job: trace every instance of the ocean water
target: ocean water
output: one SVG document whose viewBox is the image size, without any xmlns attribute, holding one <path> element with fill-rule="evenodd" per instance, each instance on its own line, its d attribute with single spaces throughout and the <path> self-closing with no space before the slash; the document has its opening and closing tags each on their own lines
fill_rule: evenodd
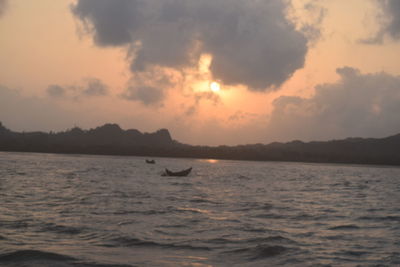
<svg viewBox="0 0 400 267">
<path fill-rule="evenodd" d="M 156 164 L 146 164 L 144 158 L 132 157 L 7 153 L 0 152 L 0 266 L 210 266 L 400 266 L 400 168 L 394 167 L 272 162 L 251 162 L 156 158 Z M 166 166 L 174 171 L 192 166 L 194 171 L 187 177 L 164 177 L 160 174 Z"/>
</svg>

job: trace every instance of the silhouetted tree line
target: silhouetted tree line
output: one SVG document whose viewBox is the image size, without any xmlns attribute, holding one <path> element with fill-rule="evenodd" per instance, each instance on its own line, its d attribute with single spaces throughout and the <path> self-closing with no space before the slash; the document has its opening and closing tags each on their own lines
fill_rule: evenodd
<svg viewBox="0 0 400 267">
<path fill-rule="evenodd" d="M 336 163 L 377 164 L 400 165 L 400 134 L 381 139 L 367 138 L 352 138 L 322 142 L 307 142 L 295 141 L 287 143 L 256 144 L 233 146 L 195 146 L 182 144 L 172 139 L 168 130 L 162 129 L 154 133 L 142 133 L 137 130 L 123 130 L 116 124 L 106 124 L 95 129 L 85 130 L 76 127 L 66 131 L 57 133 L 31 132 L 13 132 L 3 126 L 0 121 L 0 151 L 6 151 L 87 154 L 114 155 L 152 156 L 167 157 L 206 158 L 242 160 L 271 161 L 290 161 Z"/>
</svg>

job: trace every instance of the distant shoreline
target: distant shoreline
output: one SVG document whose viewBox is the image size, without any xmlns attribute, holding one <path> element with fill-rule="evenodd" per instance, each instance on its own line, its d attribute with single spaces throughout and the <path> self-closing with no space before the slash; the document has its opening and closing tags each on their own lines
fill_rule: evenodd
<svg viewBox="0 0 400 267">
<path fill-rule="evenodd" d="M 400 134 L 380 139 L 372 138 L 352 138 L 322 142 L 308 142 L 294 141 L 286 143 L 255 144 L 232 146 L 194 146 L 180 143 L 172 139 L 168 130 L 162 129 L 154 133 L 142 133 L 137 130 L 122 130 L 117 124 L 107 124 L 94 129 L 86 130 L 75 128 L 63 132 L 55 133 L 32 132 L 22 133 L 14 132 L 6 128 L 0 122 L 0 151 L 9 152 L 18 152 L 95 155 L 126 156 L 157 157 L 231 160 L 285 162 L 320 163 L 378 165 L 396 166 L 400 165 Z"/>
<path fill-rule="evenodd" d="M 139 157 L 144 159 L 150 157 L 154 158 L 177 159 L 184 159 L 205 160 L 203 161 L 210 160 L 233 161 L 243 162 L 241 161 L 250 162 L 256 162 L 260 163 L 264 162 L 275 163 L 289 163 L 312 164 L 340 165 L 345 166 L 356 166 L 390 168 L 400 168 L 400 164 L 377 164 L 359 163 L 337 162 L 325 162 L 303 161 L 296 161 L 274 160 L 257 160 L 237 159 L 211 158 L 184 157 L 164 156 L 153 156 L 131 155 L 109 154 L 96 154 L 74 153 L 45 152 L 20 151 L 8 151 L 0 150 L 0 153 L 34 154 L 53 155 L 60 155 L 81 157 L 82 156 L 92 156 L 107 157 L 112 156 L 124 158 L 125 157 Z"/>
</svg>

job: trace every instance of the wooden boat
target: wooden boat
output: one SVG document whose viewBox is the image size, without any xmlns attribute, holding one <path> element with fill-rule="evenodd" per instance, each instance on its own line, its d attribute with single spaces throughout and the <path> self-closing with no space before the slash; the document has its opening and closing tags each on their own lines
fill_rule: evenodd
<svg viewBox="0 0 400 267">
<path fill-rule="evenodd" d="M 155 160 L 147 160 L 146 158 L 146 163 L 151 164 L 155 164 Z"/>
<path fill-rule="evenodd" d="M 188 167 L 188 169 L 176 172 L 171 171 L 167 169 L 165 169 L 165 175 L 168 176 L 186 176 L 191 172 L 192 168 L 191 166 L 189 169 Z"/>
</svg>

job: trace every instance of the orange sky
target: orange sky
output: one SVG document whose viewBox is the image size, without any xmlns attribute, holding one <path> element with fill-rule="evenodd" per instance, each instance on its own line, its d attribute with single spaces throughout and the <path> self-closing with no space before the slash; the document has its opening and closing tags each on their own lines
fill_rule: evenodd
<svg viewBox="0 0 400 267">
<path fill-rule="evenodd" d="M 327 1 L 293 1 L 294 9 L 291 14 L 295 16 L 298 28 L 303 23 L 311 23 L 322 32 L 320 37 L 309 43 L 304 67 L 297 69 L 290 78 L 273 90 L 261 90 L 257 92 L 242 85 L 227 85 L 219 80 L 221 91 L 212 92 L 208 84 L 214 82 L 209 68 L 212 55 L 204 53 L 196 65 L 179 69 L 161 68 L 161 72 L 168 74 L 175 84 L 163 91 L 164 98 L 162 102 L 147 105 L 139 101 L 131 101 L 121 97 L 136 75 L 130 71 L 127 56 L 127 47 L 101 47 L 95 44 L 90 34 L 85 33 L 81 23 L 72 13 L 70 7 L 76 1 L 32 0 L 14 0 L 9 2 L 5 13 L 0 18 L 0 75 L 0 86 L 17 93 L 18 97 L 43 101 L 43 108 L 47 105 L 60 110 L 58 117 L 40 122 L 40 115 L 36 124 L 29 116 L 33 111 L 21 106 L 17 109 L 0 107 L 0 122 L 14 130 L 64 130 L 75 125 L 85 128 L 95 127 L 108 122 L 118 123 L 124 128 L 136 128 L 141 131 L 154 131 L 160 128 L 168 128 L 174 138 L 184 143 L 217 145 L 221 144 L 268 143 L 276 140 L 289 141 L 296 135 L 275 129 L 272 135 L 270 120 L 275 108 L 274 101 L 283 95 L 304 98 L 314 98 L 316 85 L 336 83 L 341 79 L 335 69 L 347 66 L 357 69 L 363 74 L 383 72 L 394 77 L 400 76 L 400 41 L 389 39 L 379 45 L 368 45 L 359 41 L 374 35 L 380 27 L 376 19 L 377 5 L 373 0 Z M 94 97 L 84 97 L 78 92 L 88 78 L 98 78 L 107 86 L 108 94 Z M 56 84 L 71 89 L 63 98 L 52 98 L 47 95 L 47 86 Z M 324 12 L 319 23 L 317 15 L 311 16 L 303 5 L 309 2 L 315 3 L 314 12 Z M 145 76 L 143 83 L 150 86 L 158 86 L 154 76 Z M 325 139 L 330 137 L 322 134 L 316 139 Z M 26 124 L 25 119 L 32 122 Z"/>
</svg>

